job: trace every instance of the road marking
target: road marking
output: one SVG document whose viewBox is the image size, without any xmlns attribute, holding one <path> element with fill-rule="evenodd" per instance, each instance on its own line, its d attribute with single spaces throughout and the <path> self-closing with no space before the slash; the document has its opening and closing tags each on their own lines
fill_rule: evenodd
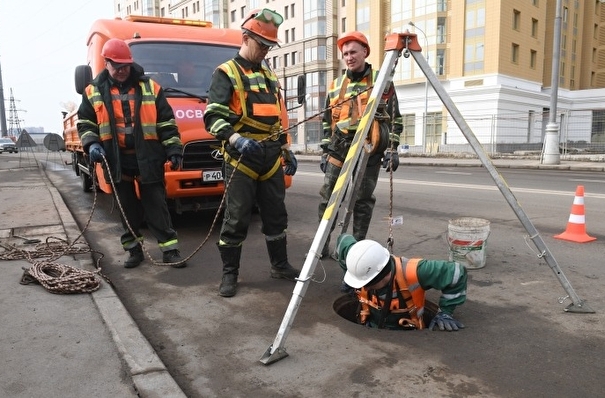
<svg viewBox="0 0 605 398">
<path fill-rule="evenodd" d="M 474 173 L 462 172 L 456 172 L 442 171 L 438 171 L 434 173 L 437 174 L 445 174 L 462 175 L 471 175 Z"/>
<path fill-rule="evenodd" d="M 569 179 L 569 181 L 580 182 L 598 183 L 605 183 L 605 181 L 601 180 L 583 179 Z"/>
<path fill-rule="evenodd" d="M 445 188 L 471 189 L 474 190 L 499 191 L 498 187 L 494 185 L 463 184 L 442 182 L 434 182 L 415 180 L 406 180 L 394 179 L 392 184 L 403 185 L 412 185 L 429 186 Z M 575 191 L 570 192 L 566 191 L 546 190 L 542 189 L 522 188 L 509 187 L 513 193 L 524 193 L 550 195 L 565 196 L 575 197 Z M 605 199 L 605 194 L 586 193 L 585 191 L 584 197 L 603 199 Z M 311 172 L 301 172 L 296 173 L 297 176 L 316 176 L 321 173 Z M 389 178 L 380 177 L 377 181 L 388 184 L 389 182 Z"/>
</svg>

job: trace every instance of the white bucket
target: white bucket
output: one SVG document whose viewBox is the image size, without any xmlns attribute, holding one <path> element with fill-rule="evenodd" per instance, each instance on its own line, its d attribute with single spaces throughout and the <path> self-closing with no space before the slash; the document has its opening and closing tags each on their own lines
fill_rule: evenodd
<svg viewBox="0 0 605 398">
<path fill-rule="evenodd" d="M 470 269 L 478 269 L 484 267 L 486 262 L 486 247 L 487 239 L 490 233 L 490 221 L 484 219 L 469 217 L 463 217 L 449 220 L 448 229 L 449 260 L 458 262 Z"/>
</svg>

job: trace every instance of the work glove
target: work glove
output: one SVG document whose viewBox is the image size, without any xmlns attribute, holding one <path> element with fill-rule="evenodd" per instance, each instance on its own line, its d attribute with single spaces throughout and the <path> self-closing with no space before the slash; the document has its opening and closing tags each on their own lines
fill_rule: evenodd
<svg viewBox="0 0 605 398">
<path fill-rule="evenodd" d="M 429 325 L 429 330 L 433 331 L 436 325 L 440 331 L 457 331 L 466 327 L 462 323 L 454 319 L 451 315 L 446 313 L 439 310 L 435 316 L 432 320 Z"/>
<path fill-rule="evenodd" d="M 260 144 L 255 140 L 248 138 L 243 137 L 239 136 L 235 141 L 233 145 L 243 156 L 250 157 L 261 154 L 262 148 Z"/>
<path fill-rule="evenodd" d="M 285 166 L 284 173 L 287 175 L 292 176 L 296 173 L 298 164 L 298 162 L 292 151 L 284 149 L 282 153 L 282 155 L 285 161 Z"/>
<path fill-rule="evenodd" d="M 328 155 L 329 154 L 325 153 L 321 155 L 320 166 L 321 171 L 325 173 L 326 172 L 328 160 L 327 161 Z"/>
<path fill-rule="evenodd" d="M 105 157 L 105 152 L 102 146 L 98 143 L 94 143 L 90 145 L 89 150 L 89 156 L 91 161 L 95 163 L 101 163 L 103 160 L 104 155 Z"/>
<path fill-rule="evenodd" d="M 169 158 L 170 164 L 171 162 L 170 169 L 174 171 L 179 169 L 182 163 L 182 155 L 178 154 L 174 154 L 176 155 L 171 155 Z"/>
<path fill-rule="evenodd" d="M 382 167 L 386 169 L 388 173 L 391 169 L 391 165 L 392 167 L 392 171 L 396 171 L 399 166 L 399 158 L 398 154 L 396 150 L 387 150 L 384 155 Z"/>
</svg>

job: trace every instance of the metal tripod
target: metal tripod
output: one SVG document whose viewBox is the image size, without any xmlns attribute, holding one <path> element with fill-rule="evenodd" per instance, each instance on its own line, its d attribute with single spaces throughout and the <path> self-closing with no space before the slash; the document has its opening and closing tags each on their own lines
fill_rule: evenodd
<svg viewBox="0 0 605 398">
<path fill-rule="evenodd" d="M 425 75 L 439 97 L 486 169 L 526 230 L 539 251 L 539 257 L 544 258 L 562 285 L 572 302 L 564 311 L 579 313 L 591 313 L 595 312 L 575 292 L 540 235 L 519 204 L 503 178 L 498 172 L 485 151 L 421 53 L 416 34 L 408 32 L 387 35 L 385 45 L 386 55 L 358 128 L 317 231 L 293 292 L 292 297 L 273 343 L 266 351 L 260 360 L 263 364 L 268 365 L 288 356 L 284 345 L 301 302 L 305 294 L 331 227 L 337 215 L 338 208 L 342 206 L 348 209 L 356 196 L 354 180 L 360 180 L 363 176 L 364 167 L 359 167 L 367 162 L 368 151 L 364 150 L 363 146 L 381 97 L 385 89 L 392 81 L 393 73 L 399 57 L 403 54 L 407 58 L 411 55 Z"/>
</svg>

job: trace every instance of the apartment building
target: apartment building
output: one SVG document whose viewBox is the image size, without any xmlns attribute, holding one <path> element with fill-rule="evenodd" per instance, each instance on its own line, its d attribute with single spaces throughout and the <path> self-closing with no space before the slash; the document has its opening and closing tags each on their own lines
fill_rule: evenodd
<svg viewBox="0 0 605 398">
<path fill-rule="evenodd" d="M 560 0 L 562 7 L 557 14 L 555 0 L 234 0 L 115 0 L 116 15 L 140 14 L 213 21 L 215 26 L 238 28 L 250 10 L 265 7 L 275 10 L 285 17 L 279 32 L 282 47 L 271 50 L 268 60 L 282 80 L 293 124 L 307 119 L 291 133 L 297 144 L 312 148 L 319 141 L 321 129 L 320 121 L 327 84 L 345 69 L 335 43 L 338 36 L 346 31 L 359 30 L 368 37 L 372 50 L 368 62 L 378 69 L 384 56 L 384 36 L 389 33 L 409 31 L 417 34 L 424 55 L 432 69 L 481 142 L 494 151 L 541 148 L 552 95 L 552 60 L 559 57 L 559 75 L 557 91 L 557 120 L 561 125 L 561 142 L 592 144 L 605 141 L 605 106 L 601 105 L 605 90 L 605 5 L 602 0 Z M 466 141 L 412 58 L 402 58 L 398 62 L 394 79 L 405 124 L 403 141 L 414 151 L 432 151 L 465 150 Z M 297 102 L 297 82 L 300 75 L 305 75 L 307 94 L 305 103 L 300 107 Z M 557 17 L 560 22 L 561 41 L 559 51 L 552 47 Z"/>
</svg>

